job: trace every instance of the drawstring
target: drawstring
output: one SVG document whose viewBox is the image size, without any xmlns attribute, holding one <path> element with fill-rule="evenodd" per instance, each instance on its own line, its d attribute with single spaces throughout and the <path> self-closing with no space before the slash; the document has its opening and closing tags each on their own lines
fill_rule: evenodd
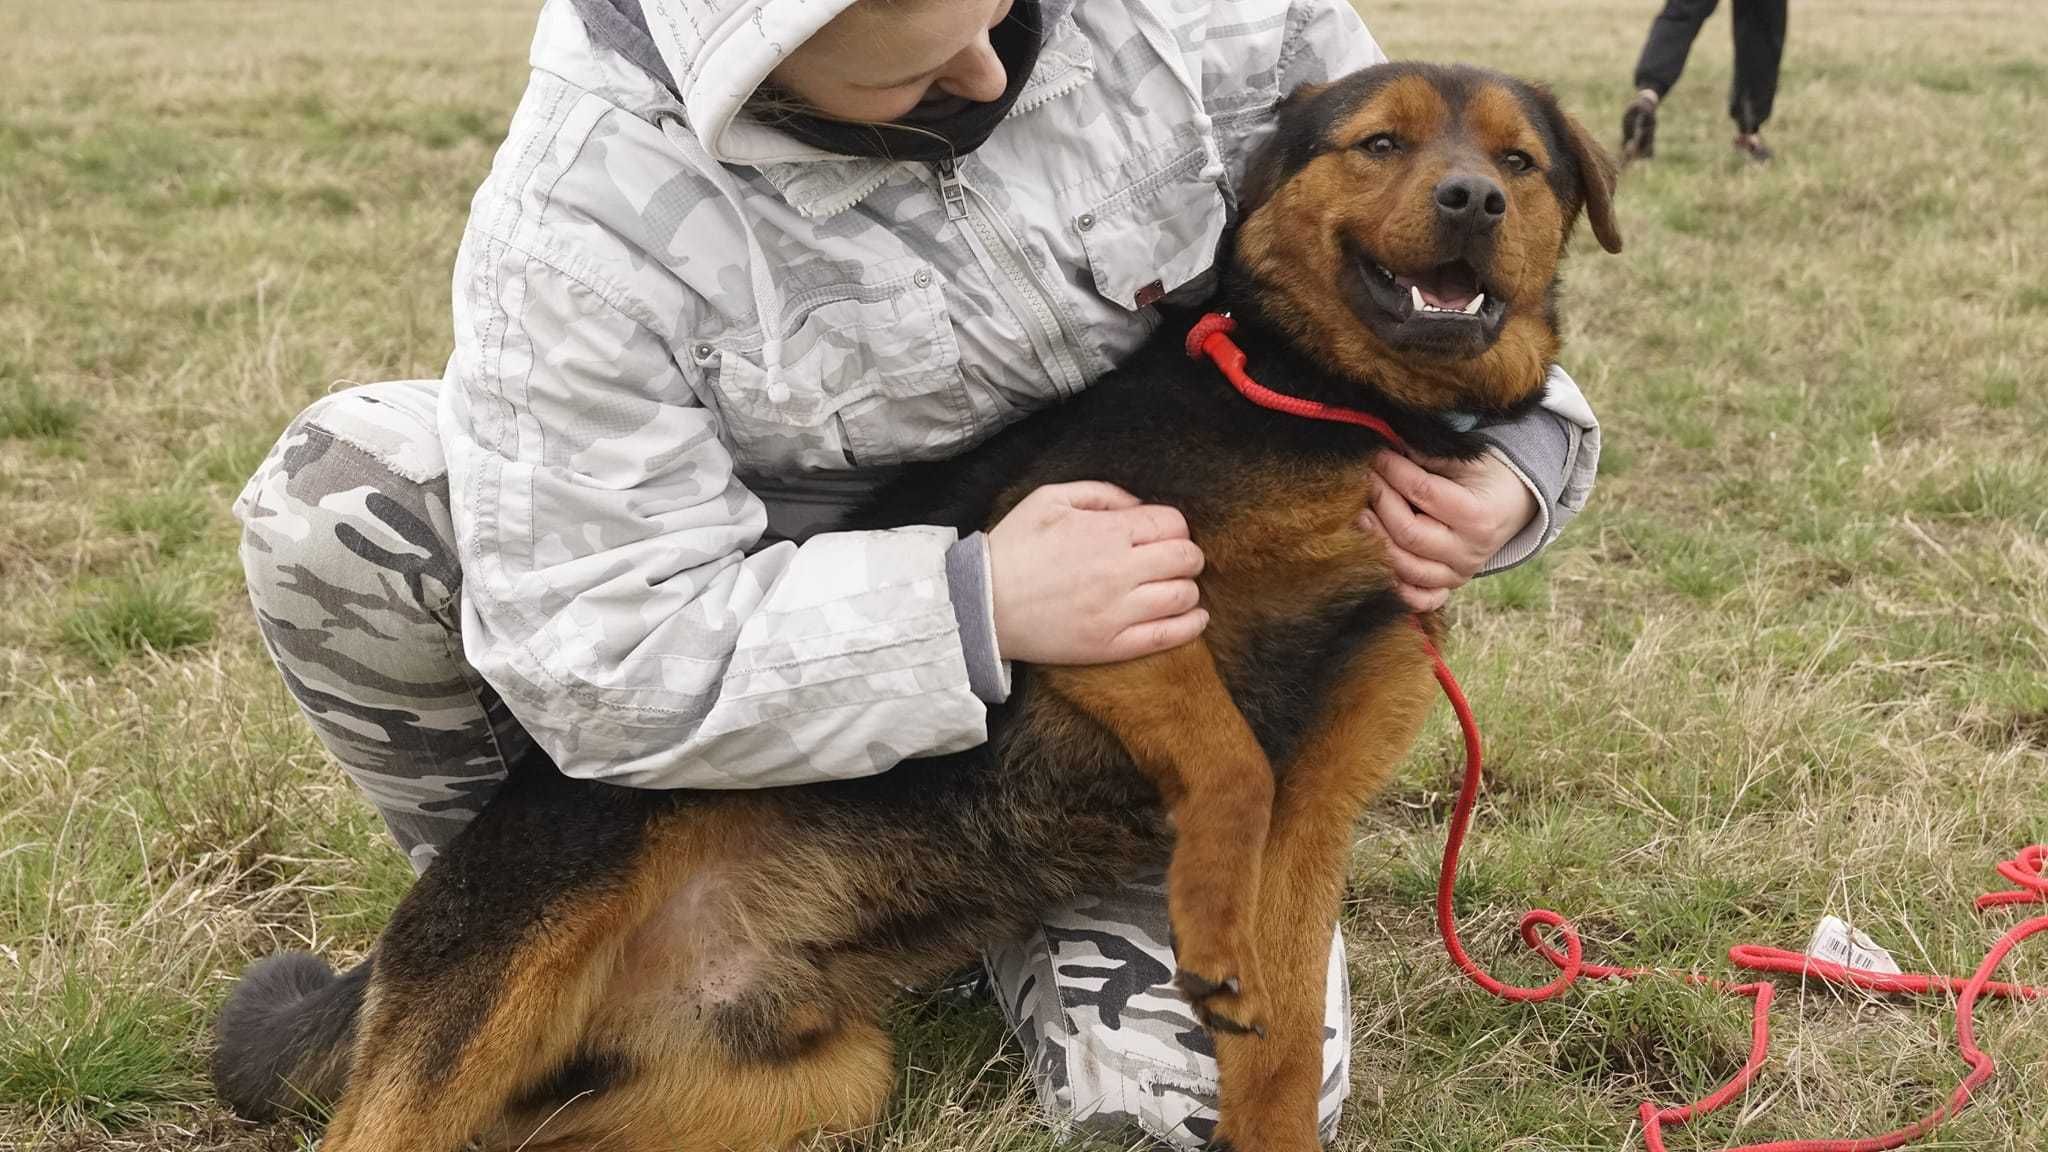
<svg viewBox="0 0 2048 1152">
<path fill-rule="evenodd" d="M 1128 8 L 1141 34 L 1163 61 L 1190 101 L 1191 115 L 1187 123 L 1197 131 L 1205 152 L 1205 164 L 1199 175 L 1203 179 L 1220 179 L 1224 172 L 1211 117 L 1207 114 L 1202 85 L 1191 71 L 1176 30 L 1168 25 L 1152 3 L 1137 3 Z"/>
<path fill-rule="evenodd" d="M 783 300 L 770 263 L 753 226 L 741 187 L 727 168 L 712 158 L 693 132 L 678 116 L 666 115 L 660 119 L 663 132 L 695 169 L 711 181 L 735 214 L 746 243 L 753 301 L 762 334 L 762 360 L 768 400 L 778 404 L 789 399 L 789 389 L 781 373 Z"/>
</svg>

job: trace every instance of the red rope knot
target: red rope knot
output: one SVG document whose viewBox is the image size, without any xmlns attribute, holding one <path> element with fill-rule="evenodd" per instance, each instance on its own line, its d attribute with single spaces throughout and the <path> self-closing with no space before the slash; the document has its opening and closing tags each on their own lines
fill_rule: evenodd
<svg viewBox="0 0 2048 1152">
<path fill-rule="evenodd" d="M 1212 312 L 1204 315 L 1191 327 L 1185 342 L 1185 351 L 1189 358 L 1198 360 L 1208 354 L 1206 344 L 1213 335 L 1232 333 L 1236 327 L 1234 319 L 1227 315 Z"/>
</svg>

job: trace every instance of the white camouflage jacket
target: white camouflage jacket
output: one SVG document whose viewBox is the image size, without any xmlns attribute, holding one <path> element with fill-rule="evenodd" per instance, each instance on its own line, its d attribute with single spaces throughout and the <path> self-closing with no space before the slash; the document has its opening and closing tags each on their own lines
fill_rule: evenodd
<svg viewBox="0 0 2048 1152">
<path fill-rule="evenodd" d="M 641 787 L 753 787 L 871 774 L 908 757 L 962 749 L 985 739 L 985 703 L 1007 690 L 993 642 L 984 548 L 938 528 L 816 535 L 890 463 L 958 453 L 1029 412 L 1085 387 L 1141 343 L 1158 319 L 1136 299 L 1151 284 L 1182 296 L 1202 291 L 1245 159 L 1285 92 L 1383 59 L 1344 0 L 1043 0 L 1048 41 L 1024 94 L 991 139 L 955 167 L 824 156 L 745 119 L 739 107 L 778 59 L 849 0 L 547 0 L 533 45 L 531 83 L 470 215 L 455 275 L 455 337 L 440 415 L 462 568 L 464 654 L 566 773 Z M 1492 565 L 1514 564 L 1548 541 L 1590 493 L 1599 429 L 1577 387 L 1554 372 L 1544 410 L 1489 435 L 1537 496 L 1542 514 Z"/>
</svg>

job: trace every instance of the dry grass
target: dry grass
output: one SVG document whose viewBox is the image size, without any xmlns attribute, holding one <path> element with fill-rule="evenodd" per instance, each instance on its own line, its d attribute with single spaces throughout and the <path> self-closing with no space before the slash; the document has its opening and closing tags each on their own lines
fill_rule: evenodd
<svg viewBox="0 0 2048 1152">
<path fill-rule="evenodd" d="M 1737 940 L 1798 945 L 1823 912 L 1847 915 L 1913 966 L 1965 971 L 2009 917 L 1968 910 L 1995 860 L 2048 833 L 2048 280 L 2047 28 L 2030 0 L 1816 0 L 1797 6 L 1771 170 L 1744 169 L 1727 152 L 1725 16 L 1710 26 L 1667 113 L 1657 162 L 1631 174 L 1621 199 L 1628 254 L 1582 253 L 1572 271 L 1570 364 L 1603 415 L 1610 447 L 1596 505 L 1545 560 L 1462 597 L 1454 655 L 1486 723 L 1495 767 L 1460 897 L 1476 949 L 1509 970 L 1508 927 L 1530 902 L 1574 913 L 1601 958 L 1716 968 Z M 232 974 L 251 957 L 293 944 L 347 958 L 367 946 L 407 872 L 296 716 L 256 644 L 238 588 L 226 502 L 289 415 L 332 382 L 435 373 L 446 351 L 448 269 L 464 209 L 521 85 L 531 4 L 79 3 L 0 8 L 0 636 L 0 1147 L 274 1150 L 304 1146 L 308 1134 L 234 1125 L 206 1100 L 204 1023 Z M 1447 969 L 1428 922 L 1454 746 L 1442 723 L 1361 827 L 1350 903 L 1360 1058 L 1344 1146 L 1412 1150 L 1610 1148 L 1631 1137 L 1635 1099 L 1694 1096 L 1741 1060 L 1744 1005 L 1672 986 L 1601 987 L 1534 1010 L 1492 1003 Z M 1880 1130 L 1921 1111 L 1955 1080 L 1946 1008 L 1808 991 L 1781 1006 L 1776 1060 L 1740 1110 L 1682 1145 Z M 1394 0 L 1366 7 L 1376 34 L 1396 54 L 1491 63 L 1550 81 L 1604 136 L 1612 132 L 1648 0 L 1478 0 L 1456 8 Z M 872 1144 L 906 1148 L 1043 1146 L 990 1010 L 906 1010 L 903 1106 Z M 2048 1146 L 2048 1009 L 1988 1006 L 1983 1033 L 2007 1074 L 1931 1147 L 2029 1150 Z M 2038 948 L 2014 969 L 2048 983 Z"/>
</svg>

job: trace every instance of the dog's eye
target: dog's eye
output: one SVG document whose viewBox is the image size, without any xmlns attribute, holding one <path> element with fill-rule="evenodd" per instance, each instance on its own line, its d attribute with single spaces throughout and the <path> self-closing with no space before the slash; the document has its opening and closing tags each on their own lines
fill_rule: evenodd
<svg viewBox="0 0 2048 1152">
<path fill-rule="evenodd" d="M 1510 150 L 1502 156 L 1502 164 L 1509 170 L 1516 173 L 1524 173 L 1534 170 L 1536 166 L 1533 158 L 1525 152 L 1518 150 Z"/>
<path fill-rule="evenodd" d="M 1359 143 L 1359 148 L 1371 155 L 1389 155 L 1399 150 L 1400 146 L 1399 142 L 1391 133 L 1379 133 L 1368 137 Z"/>
</svg>

